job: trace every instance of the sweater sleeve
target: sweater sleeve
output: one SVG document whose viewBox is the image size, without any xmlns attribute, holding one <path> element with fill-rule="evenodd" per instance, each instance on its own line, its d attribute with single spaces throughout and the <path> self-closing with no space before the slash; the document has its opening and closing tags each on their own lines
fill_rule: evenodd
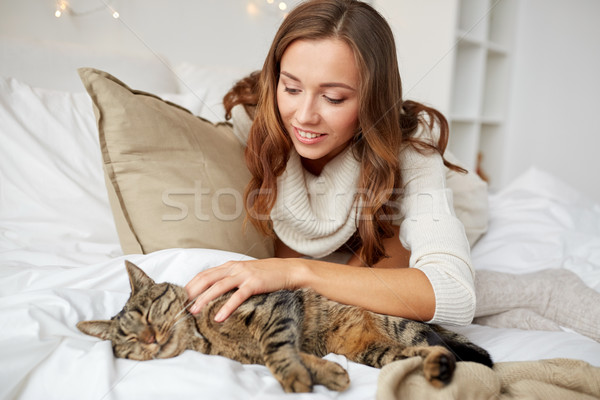
<svg viewBox="0 0 600 400">
<path fill-rule="evenodd" d="M 431 323 L 446 323 L 458 325 L 467 325 L 473 320 L 475 308 L 474 273 L 470 258 L 470 248 L 463 224 L 454 214 L 451 190 L 446 187 L 445 170 L 441 156 L 435 152 L 422 154 L 408 145 L 400 154 L 403 182 L 403 188 L 401 208 L 403 220 L 400 226 L 400 239 L 403 245 L 411 251 L 410 267 L 423 271 L 430 281 L 435 294 L 436 306 L 435 313 Z M 427 135 L 432 136 L 431 132 L 422 130 L 418 134 L 423 139 L 428 140 Z"/>
</svg>

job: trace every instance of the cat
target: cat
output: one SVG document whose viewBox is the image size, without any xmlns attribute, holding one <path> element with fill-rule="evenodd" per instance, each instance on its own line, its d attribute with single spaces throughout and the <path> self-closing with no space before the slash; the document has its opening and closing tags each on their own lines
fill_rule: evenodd
<svg viewBox="0 0 600 400">
<path fill-rule="evenodd" d="M 117 357 L 139 360 L 175 357 L 187 349 L 224 356 L 242 363 L 266 365 L 286 392 L 311 392 L 314 384 L 321 384 L 332 390 L 341 391 L 346 389 L 350 382 L 346 370 L 336 363 L 321 358 L 329 353 L 342 354 L 352 361 L 380 368 L 392 361 L 420 355 L 424 360 L 423 373 L 427 380 L 436 387 L 442 387 L 452 379 L 456 361 L 473 361 L 492 367 L 493 363 L 488 353 L 463 336 L 438 326 L 396 317 L 377 314 L 358 307 L 345 305 L 329 300 L 310 289 L 286 290 L 252 296 L 222 323 L 214 322 L 214 315 L 232 292 L 215 299 L 194 316 L 186 310 L 191 303 L 183 287 L 168 283 L 157 284 L 133 263 L 125 261 L 132 293 L 123 309 L 110 320 L 78 322 L 77 326 L 80 331 L 112 342 L 113 353 Z"/>
</svg>

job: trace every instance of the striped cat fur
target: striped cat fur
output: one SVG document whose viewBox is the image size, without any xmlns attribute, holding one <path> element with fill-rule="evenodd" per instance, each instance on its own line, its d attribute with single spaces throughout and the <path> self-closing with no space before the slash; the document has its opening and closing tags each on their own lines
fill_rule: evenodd
<svg viewBox="0 0 600 400">
<path fill-rule="evenodd" d="M 441 387 L 451 380 L 457 361 L 472 361 L 492 367 L 493 363 L 488 353 L 461 335 L 438 326 L 396 317 L 377 314 L 354 306 L 344 305 L 327 299 L 310 289 L 286 290 L 253 296 L 244 303 L 223 323 L 214 322 L 214 316 L 231 292 L 211 302 L 195 317 L 186 310 L 190 303 L 184 288 L 170 283 L 156 283 L 134 264 L 125 261 L 131 287 L 130 297 L 122 310 L 110 320 L 78 322 L 77 327 L 84 333 L 111 341 L 115 357 L 143 360 L 175 357 L 187 349 L 195 350 L 205 354 L 218 355 L 249 364 L 262 364 L 267 366 L 286 392 L 310 392 L 315 384 L 323 385 L 332 390 L 343 391 L 350 385 L 348 374 L 340 365 L 322 358 L 329 353 L 344 355 L 352 361 L 379 368 L 393 361 L 414 356 L 424 357 L 423 373 L 433 386 Z"/>
</svg>

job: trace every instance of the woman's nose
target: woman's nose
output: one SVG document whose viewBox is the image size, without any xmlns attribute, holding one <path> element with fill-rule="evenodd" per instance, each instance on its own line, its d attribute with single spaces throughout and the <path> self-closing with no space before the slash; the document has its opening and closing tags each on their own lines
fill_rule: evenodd
<svg viewBox="0 0 600 400">
<path fill-rule="evenodd" d="M 317 124 L 319 121 L 319 113 L 314 99 L 307 95 L 300 104 L 296 114 L 296 118 L 299 123 L 306 125 L 313 124 Z"/>
</svg>

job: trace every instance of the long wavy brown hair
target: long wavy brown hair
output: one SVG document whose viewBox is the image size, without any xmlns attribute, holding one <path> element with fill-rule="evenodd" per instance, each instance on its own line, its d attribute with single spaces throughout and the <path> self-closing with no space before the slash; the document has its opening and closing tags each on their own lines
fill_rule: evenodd
<svg viewBox="0 0 600 400">
<path fill-rule="evenodd" d="M 282 57 L 288 46 L 296 40 L 314 40 L 333 39 L 345 41 L 353 51 L 359 70 L 359 130 L 352 144 L 355 155 L 361 165 L 356 201 L 361 201 L 361 214 L 357 221 L 358 255 L 365 264 L 372 265 L 386 256 L 383 239 L 391 237 L 394 233 L 389 215 L 397 211 L 391 205 L 397 200 L 402 183 L 399 156 L 402 146 L 411 145 L 421 152 L 433 151 L 443 156 L 448 140 L 448 123 L 442 114 L 434 109 L 413 101 L 404 101 L 393 33 L 384 18 L 368 4 L 352 0 L 312 0 L 301 4 L 289 13 L 277 32 L 262 69 L 239 81 L 223 99 L 228 119 L 233 106 L 242 103 L 254 121 L 249 134 L 245 157 L 252 176 L 245 193 L 247 217 L 262 233 L 274 236 L 270 212 L 277 198 L 277 179 L 284 171 L 293 145 L 279 114 L 276 95 Z M 431 130 L 437 123 L 440 133 L 438 144 L 432 144 L 413 137 L 420 124 L 427 124 Z M 444 160 L 445 165 L 457 171 L 462 169 Z"/>
</svg>

